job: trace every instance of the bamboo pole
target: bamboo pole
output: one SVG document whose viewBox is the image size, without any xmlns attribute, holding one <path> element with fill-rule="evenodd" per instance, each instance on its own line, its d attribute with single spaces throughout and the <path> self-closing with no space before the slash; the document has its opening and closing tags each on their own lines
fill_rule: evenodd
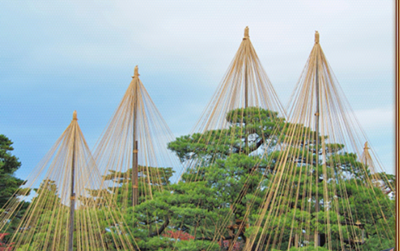
<svg viewBox="0 0 400 251">
<path fill-rule="evenodd" d="M 318 223 L 319 201 L 318 191 L 319 175 L 318 169 L 319 161 L 319 111 L 320 113 L 319 106 L 319 89 L 318 68 L 318 57 L 319 53 L 316 53 L 316 114 L 315 112 L 316 119 L 315 123 L 316 131 L 316 141 L 315 150 L 316 154 L 315 173 L 316 190 L 315 199 L 315 212 L 317 213 L 316 218 L 316 227 L 314 231 L 314 246 L 317 247 L 320 245 L 320 237 L 318 229 Z M 319 43 L 319 35 L 318 31 L 316 31 L 315 36 L 315 43 Z"/>
<path fill-rule="evenodd" d="M 138 204 L 138 196 L 139 198 L 138 191 L 138 151 L 137 130 L 137 117 L 138 97 L 139 79 L 138 66 L 135 66 L 134 70 L 134 74 L 133 78 L 135 82 L 134 91 L 134 99 L 135 97 L 134 104 L 133 126 L 133 148 L 132 169 L 132 200 L 133 206 L 139 205 Z"/>
<path fill-rule="evenodd" d="M 369 147 L 368 146 L 368 142 L 365 142 L 364 147 L 364 162 L 365 168 L 367 168 L 368 162 L 369 153 L 368 151 Z M 371 173 L 371 174 L 375 174 L 375 170 L 373 169 L 372 171 L 371 168 L 372 167 L 368 167 Z"/>
<path fill-rule="evenodd" d="M 72 148 L 72 154 L 71 175 L 71 190 L 70 205 L 70 209 L 69 230 L 69 238 L 68 249 L 69 251 L 73 251 L 73 246 L 74 226 L 74 222 L 75 202 L 75 194 L 74 190 L 75 180 L 75 145 L 76 131 L 75 127 L 73 131 Z M 75 110 L 73 113 L 73 120 L 77 121 L 77 113 Z"/>
<path fill-rule="evenodd" d="M 248 80 L 247 71 L 247 67 L 248 61 L 246 56 L 244 61 L 245 67 L 244 71 L 245 79 L 245 87 L 244 85 L 245 93 L 245 109 L 247 113 L 248 103 Z M 245 125 L 245 154 L 247 150 L 248 152 L 248 137 L 247 133 L 246 124 Z M 243 40 L 249 39 L 249 30 L 248 26 L 246 26 Z M 247 119 L 248 115 L 249 114 L 245 113 L 245 119 Z"/>
</svg>

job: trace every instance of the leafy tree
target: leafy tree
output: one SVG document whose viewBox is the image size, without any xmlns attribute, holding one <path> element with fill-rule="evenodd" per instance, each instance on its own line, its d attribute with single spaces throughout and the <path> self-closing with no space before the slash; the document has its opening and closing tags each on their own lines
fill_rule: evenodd
<svg viewBox="0 0 400 251">
<path fill-rule="evenodd" d="M 286 249 L 290 246 L 306 246 L 313 247 L 313 233 L 317 225 L 321 238 L 321 246 L 327 247 L 327 219 L 329 215 L 329 229 L 331 237 L 331 248 L 335 250 L 341 247 L 340 232 L 347 248 L 368 250 L 368 242 L 372 243 L 375 238 L 380 238 L 382 248 L 389 247 L 394 240 L 389 231 L 382 229 L 395 217 L 392 203 L 380 188 L 371 187 L 367 181 L 371 175 L 358 160 L 356 154 L 345 152 L 342 144 L 328 143 L 328 136 L 319 136 L 319 149 L 317 153 L 315 132 L 301 125 L 291 125 L 273 112 L 252 107 L 245 109 L 237 109 L 228 113 L 226 117 L 228 124 L 227 128 L 179 137 L 176 141 L 169 144 L 169 148 L 175 152 L 182 162 L 196 160 L 202 163 L 200 167 L 189 169 L 182 177 L 183 182 L 193 183 L 206 182 L 208 187 L 217 189 L 213 195 L 219 202 L 220 206 L 217 210 L 228 209 L 232 211 L 231 224 L 221 235 L 228 239 L 234 235 L 239 236 L 238 241 L 245 242 L 254 230 L 251 226 L 259 217 L 257 209 L 263 204 L 262 196 L 271 188 L 271 181 L 275 179 L 277 166 L 286 163 L 286 170 L 293 170 L 284 174 L 286 180 L 291 182 L 282 183 L 277 190 L 276 202 L 267 209 L 278 213 L 277 217 L 270 222 L 267 231 L 257 236 L 264 241 L 264 247 L 270 242 L 277 243 L 268 246 L 271 248 Z M 365 246 L 355 243 L 354 233 L 361 237 L 363 231 L 365 235 Z M 290 126 L 296 126 L 299 133 L 290 136 L 287 131 Z M 363 220 L 360 226 L 356 226 L 351 216 L 356 216 Z M 328 199 L 326 205 L 321 201 L 324 197 L 324 188 L 326 186 Z M 315 203 L 317 194 L 319 199 L 319 213 L 315 213 Z M 315 183 L 315 172 L 319 170 L 318 190 Z M 294 234 L 301 236 L 296 244 L 293 236 Z M 326 165 L 327 175 L 323 175 L 323 165 Z M 247 220 L 244 214 L 250 210 L 250 216 Z M 324 151 L 325 163 L 320 158 Z M 282 142 L 292 142 L 282 147 Z M 322 141 L 326 149 L 321 149 Z M 262 154 L 266 148 L 267 155 Z M 326 177 L 337 177 L 330 180 Z M 325 205 L 331 208 L 327 211 Z M 293 227 L 294 233 L 289 233 Z M 305 203 L 309 200 L 313 203 Z"/>
<path fill-rule="evenodd" d="M 279 140 L 279 136 L 284 135 L 285 120 L 277 116 L 276 112 L 251 107 L 246 109 L 238 109 L 230 111 L 226 116 L 227 128 L 223 129 L 208 131 L 203 134 L 198 133 L 180 137 L 168 145 L 169 149 L 175 152 L 182 162 L 197 160 L 198 165 L 188 169 L 182 176 L 181 182 L 173 188 L 185 187 L 196 186 L 203 186 L 209 189 L 208 198 L 216 202 L 215 207 L 209 209 L 215 214 L 214 218 L 204 213 L 203 218 L 218 222 L 228 220 L 229 224 L 228 228 L 215 228 L 215 224 L 203 222 L 199 224 L 192 220 L 202 215 L 187 215 L 188 220 L 185 224 L 186 229 L 178 229 L 194 235 L 193 226 L 201 225 L 205 232 L 209 232 L 208 237 L 202 239 L 219 243 L 215 248 L 219 250 L 223 240 L 228 241 L 234 239 L 235 235 L 239 236 L 239 242 L 246 242 L 245 232 L 249 222 L 245 220 L 245 214 L 249 209 L 253 214 L 261 206 L 262 198 L 265 192 L 257 188 L 262 180 L 269 174 L 274 173 L 275 163 L 262 154 L 266 146 L 275 146 Z M 213 240 L 214 235 L 218 230 L 222 240 Z M 276 130 L 281 130 L 282 134 L 275 134 Z M 176 229 L 176 225 L 170 224 L 172 228 Z M 179 213 L 172 217 L 181 217 Z M 182 205 L 180 211 L 186 208 Z M 195 240 L 201 238 L 196 235 Z M 176 196 L 175 191 L 172 198 Z M 180 242 L 182 246 L 186 243 Z M 232 241 L 229 246 L 234 245 Z M 242 191 L 245 186 L 245 192 Z"/>
<path fill-rule="evenodd" d="M 113 199 L 113 204 L 117 206 L 121 209 L 125 210 L 132 205 L 132 185 L 131 181 L 132 173 L 132 169 L 129 169 L 125 172 L 118 172 L 111 170 L 103 178 L 108 187 L 102 190 L 94 189 L 86 189 L 89 193 L 89 197 L 79 199 L 86 200 L 86 204 L 102 206 L 111 204 L 105 202 Z M 147 167 L 138 165 L 138 177 L 139 204 L 151 198 L 150 195 L 150 188 L 152 192 L 160 190 L 164 187 L 170 185 L 170 179 L 175 171 L 170 167 Z"/>
<path fill-rule="evenodd" d="M 24 181 L 14 176 L 15 171 L 16 171 L 20 168 L 21 164 L 17 157 L 12 154 L 12 152 L 14 149 L 12 146 L 13 142 L 4 135 L 0 134 L 0 208 L 2 208 L 9 199 L 13 196 L 18 196 L 15 193 L 18 188 L 22 185 Z"/>
<path fill-rule="evenodd" d="M 0 134 L 0 209 L 0 213 L 13 214 L 7 218 L 13 219 L 4 228 L 6 231 L 2 234 L 2 238 L 6 243 L 9 238 L 16 229 L 19 223 L 22 216 L 24 215 L 25 211 L 29 204 L 28 202 L 24 202 L 20 209 L 16 212 L 6 212 L 6 203 L 12 200 L 18 200 L 18 195 L 25 194 L 29 195 L 30 190 L 22 189 L 18 188 L 25 182 L 17 177 L 13 174 L 20 168 L 21 164 L 17 157 L 12 154 L 12 152 L 14 149 L 12 146 L 13 142 L 3 134 Z"/>
<path fill-rule="evenodd" d="M 269 221 L 266 230 L 259 233 L 257 241 L 261 242 L 261 246 L 286 250 L 290 246 L 313 246 L 313 238 L 314 230 L 318 227 L 321 240 L 320 245 L 327 248 L 327 238 L 331 235 L 330 247 L 334 250 L 341 249 L 341 242 L 345 242 L 345 247 L 360 250 L 369 250 L 367 245 L 363 245 L 359 242 L 364 231 L 366 243 L 372 239 L 377 238 L 381 240 L 381 248 L 387 247 L 383 243 L 392 243 L 394 239 L 393 232 L 394 228 L 387 230 L 388 222 L 394 219 L 393 203 L 380 188 L 371 186 L 371 173 L 359 162 L 356 154 L 344 152 L 344 144 L 328 143 L 328 136 L 318 136 L 320 149 L 317 151 L 315 132 L 306 127 L 297 124 L 297 133 L 291 136 L 290 144 L 285 146 L 285 151 L 277 150 L 268 154 L 266 163 L 278 163 L 285 164 L 283 173 L 279 173 L 283 181 L 277 188 L 272 185 L 278 173 L 271 172 L 267 177 L 266 190 L 273 189 L 277 199 L 269 205 L 268 212 L 274 212 L 275 218 Z M 319 212 L 315 213 L 316 197 L 319 202 Z M 250 220 L 254 221 L 260 217 L 255 213 Z M 318 171 L 318 188 L 316 184 L 316 171 Z M 321 144 L 325 140 L 325 149 L 321 149 Z M 279 139 L 289 136 L 280 134 Z M 356 222 L 359 219 L 363 220 L 357 226 Z M 248 232 L 252 233 L 255 229 L 250 228 Z M 325 161 L 319 157 L 324 154 Z M 321 200 L 328 198 L 324 204 Z M 295 241 L 296 234 L 299 240 Z M 354 238 L 355 232 L 358 238 Z M 329 216 L 329 227 L 327 224 Z"/>
<path fill-rule="evenodd" d="M 201 250 L 209 245 L 209 241 L 214 237 L 214 232 L 216 228 L 222 221 L 227 210 L 221 208 L 218 200 L 215 196 L 216 190 L 206 186 L 206 182 L 186 183 L 183 182 L 178 184 L 173 184 L 170 191 L 158 192 L 155 195 L 153 200 L 146 201 L 135 207 L 134 209 L 130 208 L 125 216 L 128 224 L 134 226 L 133 231 L 133 235 L 139 239 L 138 244 L 141 250 L 167 250 L 177 248 L 180 250 Z M 185 244 L 171 237 L 162 235 L 169 231 L 179 231 L 183 233 L 187 233 L 194 237 L 191 241 L 187 241 L 189 246 L 194 249 L 182 249 Z M 210 250 L 219 250 L 217 244 Z"/>
<path fill-rule="evenodd" d="M 207 165 L 211 164 L 217 159 L 224 159 L 233 154 L 240 153 L 249 154 L 254 152 L 267 145 L 271 146 L 275 145 L 278 140 L 276 132 L 284 129 L 285 122 L 284 118 L 278 117 L 276 112 L 261 109 L 254 107 L 250 107 L 245 109 L 241 108 L 228 112 L 226 119 L 228 125 L 228 129 L 220 129 L 207 131 L 203 134 L 199 133 L 195 133 L 191 135 L 181 136 L 174 141 L 169 143 L 168 148 L 176 153 L 182 162 L 194 159 L 198 160 L 201 159 L 203 163 Z"/>
<path fill-rule="evenodd" d="M 68 239 L 70 210 L 69 205 L 65 205 L 60 197 L 56 183 L 46 178 L 40 185 L 38 189 L 35 189 L 36 194 L 32 201 L 31 206 L 27 209 L 30 220 L 25 219 L 25 223 L 17 234 L 16 238 L 20 244 L 17 249 L 18 251 L 39 250 L 63 250 L 67 247 Z M 121 219 L 120 212 L 103 208 L 86 207 L 78 202 L 79 206 L 75 207 L 74 236 L 73 250 L 85 247 L 91 247 L 87 250 L 125 250 L 126 246 L 123 245 L 117 235 L 121 235 L 120 228 L 117 221 L 111 225 L 107 218 Z"/>
<path fill-rule="evenodd" d="M 131 193 L 131 169 L 124 173 L 111 172 L 105 177 L 111 186 L 100 193 L 95 190 L 89 191 L 91 197 L 78 199 L 98 205 L 96 212 L 100 227 L 97 234 L 102 235 L 108 250 L 116 250 L 122 247 L 112 241 L 112 234 L 118 234 L 118 225 L 111 225 L 104 220 L 110 212 L 105 201 L 114 198 L 140 249 L 145 250 L 207 250 L 240 249 L 254 233 L 262 249 L 277 250 L 313 250 L 313 232 L 317 225 L 321 236 L 321 247 L 317 250 L 327 250 L 327 216 L 330 220 L 331 249 L 336 250 L 341 249 L 340 237 L 346 242 L 344 246 L 357 250 L 374 250 L 393 246 L 394 238 L 386 228 L 388 225 L 394 229 L 394 204 L 380 188 L 371 186 L 366 181 L 369 173 L 364 171 L 364 167 L 355 154 L 344 152 L 344 145 L 333 143 L 325 144 L 325 164 L 319 157 L 323 150 L 316 151 L 315 131 L 301 125 L 297 125 L 301 133 L 291 136 L 291 144 L 281 145 L 288 138 L 287 127 L 292 126 L 274 112 L 251 107 L 246 109 L 237 109 L 226 114 L 227 128 L 179 137 L 168 145 L 169 149 L 175 152 L 182 162 L 195 161 L 198 165 L 186 170 L 178 184 L 169 184 L 173 172 L 172 168 L 160 168 L 150 167 L 150 175 L 162 173 L 162 178 L 149 183 L 144 168 L 139 166 L 139 178 L 140 204 L 132 208 L 130 201 L 126 199 Z M 256 221 L 260 219 L 265 222 L 267 217 L 261 218 L 257 208 L 265 207 L 264 196 L 272 190 L 276 193 L 276 203 L 270 204 L 267 209 L 277 213 L 264 231 L 254 227 Z M 283 182 L 279 188 L 274 188 L 272 182 L 280 173 L 276 168 L 286 162 L 284 177 L 288 182 Z M 319 203 L 320 211 L 316 214 L 315 207 L 316 195 L 320 198 L 328 197 L 326 203 Z M 361 245 L 355 243 L 354 233 L 360 236 L 364 233 L 365 243 Z M 51 181 L 42 192 L 53 193 Z M 40 220 L 44 225 L 51 212 L 46 212 Z M 318 189 L 315 184 L 315 173 L 317 169 L 319 173 Z M 355 225 L 354 215 L 363 220 L 359 225 Z M 319 142 L 328 141 L 328 136 L 319 137 Z M 147 197 L 150 187 L 153 192 L 152 200 Z M 378 209 L 382 212 L 371 214 L 373 208 Z M 326 168 L 327 174 L 323 175 L 323 164 Z M 42 236 L 34 236 L 39 242 Z M 394 177 L 390 177 L 389 182 L 393 182 Z M 159 188 L 168 185 L 164 190 Z M 238 239 L 235 245 L 233 239 Z M 325 177 L 339 177 L 334 179 Z"/>
</svg>

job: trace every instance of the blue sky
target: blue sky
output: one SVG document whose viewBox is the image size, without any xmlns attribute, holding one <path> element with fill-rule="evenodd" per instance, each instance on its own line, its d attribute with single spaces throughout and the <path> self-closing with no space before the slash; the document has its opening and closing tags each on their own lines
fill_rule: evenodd
<svg viewBox="0 0 400 251">
<path fill-rule="evenodd" d="M 23 179 L 47 152 L 71 121 L 73 110 L 77 110 L 80 125 L 89 145 L 93 147 L 121 99 L 130 82 L 134 67 L 138 65 L 142 80 L 154 102 L 176 136 L 189 134 L 221 80 L 241 41 L 245 26 L 249 26 L 251 40 L 266 71 L 282 103 L 286 106 L 314 43 L 314 31 L 319 30 L 321 46 L 348 100 L 387 172 L 394 173 L 394 114 L 395 110 L 394 81 L 394 40 L 394 1 L 381 0 L 369 1 L 329 0 L 303 1 L 221 1 L 144 1 L 137 3 L 126 1 L 16 1 L 2 2 L 0 10 L 0 105 L 1 109 L 0 132 L 14 141 L 15 155 L 22 161 L 22 167 L 16 174 Z"/>
</svg>

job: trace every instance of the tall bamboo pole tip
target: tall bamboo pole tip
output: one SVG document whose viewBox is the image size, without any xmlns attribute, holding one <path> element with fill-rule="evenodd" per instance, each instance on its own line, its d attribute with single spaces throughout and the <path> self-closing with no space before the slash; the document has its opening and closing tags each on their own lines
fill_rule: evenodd
<svg viewBox="0 0 400 251">
<path fill-rule="evenodd" d="M 133 78 L 136 77 L 140 76 L 139 75 L 138 70 L 138 65 L 136 65 L 134 69 L 134 74 Z"/>
<path fill-rule="evenodd" d="M 243 37 L 244 40 L 248 38 L 249 38 L 249 29 L 247 25 L 244 31 L 244 39 Z"/>
<path fill-rule="evenodd" d="M 73 120 L 77 120 L 75 121 L 79 120 L 77 118 L 77 114 L 76 109 L 73 113 Z"/>
<path fill-rule="evenodd" d="M 319 42 L 319 35 L 318 31 L 315 31 L 315 43 L 318 44 Z"/>
</svg>

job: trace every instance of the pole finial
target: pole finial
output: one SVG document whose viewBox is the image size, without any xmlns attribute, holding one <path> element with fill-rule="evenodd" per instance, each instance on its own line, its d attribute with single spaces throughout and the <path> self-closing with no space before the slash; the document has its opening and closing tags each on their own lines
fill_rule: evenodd
<svg viewBox="0 0 400 251">
<path fill-rule="evenodd" d="M 315 43 L 318 44 L 319 42 L 319 35 L 318 31 L 315 31 Z"/>
<path fill-rule="evenodd" d="M 244 31 L 244 39 L 243 37 L 244 40 L 248 38 L 249 38 L 249 29 L 247 25 Z"/>
<path fill-rule="evenodd" d="M 74 110 L 73 115 L 73 120 L 77 120 L 75 121 L 79 120 L 77 118 L 77 114 L 76 110 Z"/>
<path fill-rule="evenodd" d="M 368 142 L 365 142 L 364 146 L 364 150 L 365 150 L 369 149 L 368 144 Z"/>
<path fill-rule="evenodd" d="M 132 77 L 138 77 L 139 76 L 138 69 L 138 65 L 136 65 L 134 69 L 134 76 Z"/>
</svg>

